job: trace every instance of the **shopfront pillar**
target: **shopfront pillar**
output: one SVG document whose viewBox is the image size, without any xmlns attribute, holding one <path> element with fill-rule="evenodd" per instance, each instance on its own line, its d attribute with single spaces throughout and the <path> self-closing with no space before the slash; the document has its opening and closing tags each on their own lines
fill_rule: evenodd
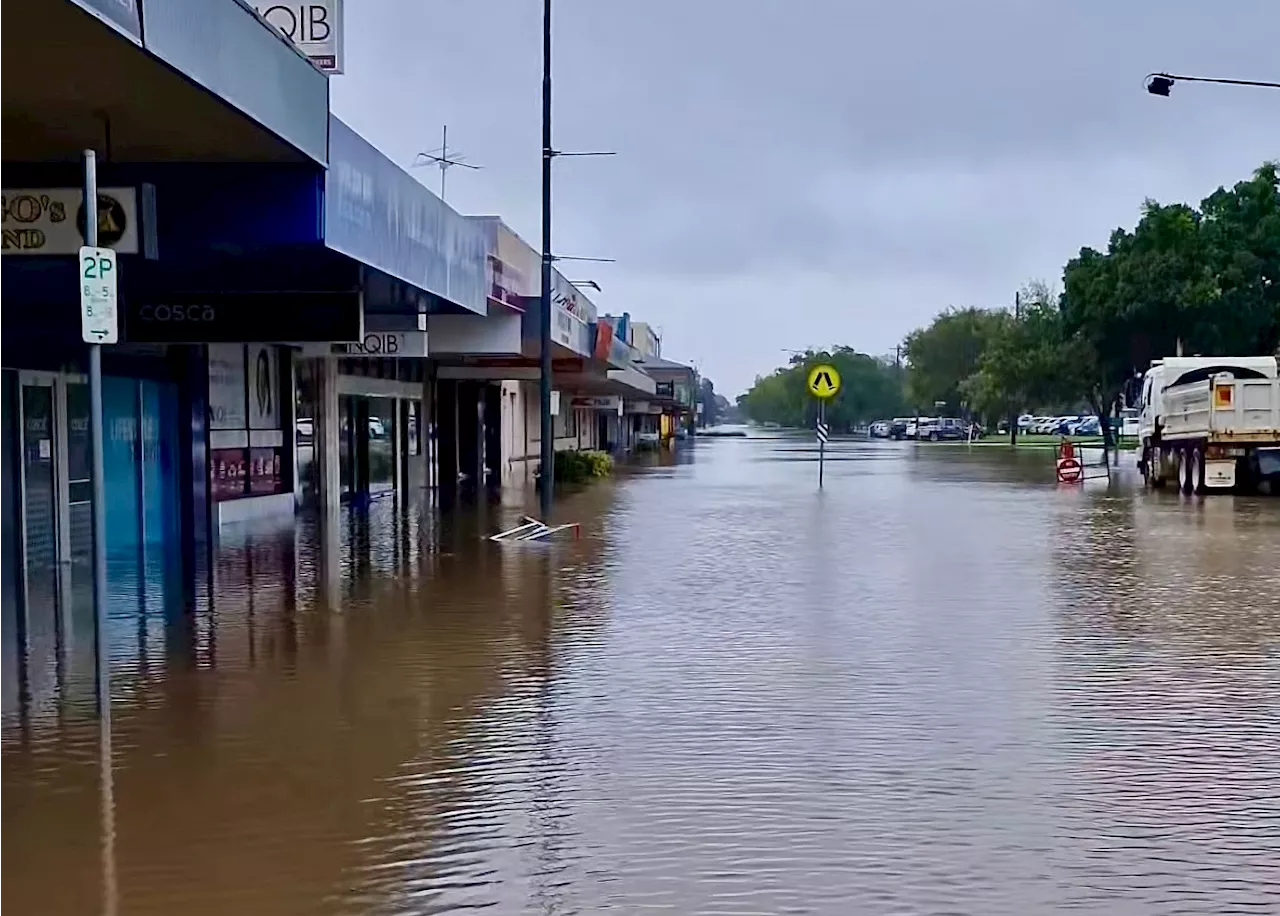
<svg viewBox="0 0 1280 916">
<path fill-rule="evenodd" d="M 316 358 L 316 415 L 314 425 L 315 457 L 319 470 L 319 499 L 321 504 L 337 506 L 341 503 L 340 447 L 341 423 L 338 388 L 338 359 L 330 356 Z"/>
</svg>

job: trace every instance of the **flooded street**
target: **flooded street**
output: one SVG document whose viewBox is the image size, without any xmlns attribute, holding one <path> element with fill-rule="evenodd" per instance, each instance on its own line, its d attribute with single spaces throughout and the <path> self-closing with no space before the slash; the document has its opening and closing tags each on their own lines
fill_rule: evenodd
<svg viewBox="0 0 1280 916">
<path fill-rule="evenodd" d="M 808 437 L 683 442 L 678 456 L 561 499 L 559 520 L 582 522 L 581 540 L 535 546 L 482 541 L 524 511 L 516 503 L 445 522 L 375 504 L 367 519 L 245 535 L 218 548 L 215 597 L 184 617 L 119 606 L 113 614 L 111 769 L 102 773 L 88 636 L 69 651 L 65 671 L 4 710 L 4 904 L 15 914 L 435 913 L 481 907 L 500 914 L 695 913 L 1235 914 L 1280 910 L 1280 500 L 1141 492 L 1133 474 L 1076 488 L 1053 486 L 1049 453 L 869 442 L 835 442 L 821 493 Z"/>
</svg>

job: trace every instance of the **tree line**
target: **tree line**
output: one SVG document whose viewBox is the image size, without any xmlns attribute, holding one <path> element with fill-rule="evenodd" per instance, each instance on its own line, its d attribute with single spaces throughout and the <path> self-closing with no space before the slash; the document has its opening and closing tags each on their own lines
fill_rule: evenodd
<svg viewBox="0 0 1280 916">
<path fill-rule="evenodd" d="M 749 419 L 791 426 L 809 426 L 816 409 L 805 389 L 805 369 L 819 361 L 833 361 L 844 376 L 841 393 L 828 410 L 839 428 L 912 412 L 972 416 L 991 422 L 1021 412 L 1076 412 L 1082 407 L 1099 416 L 1110 416 L 1136 395 L 1136 379 L 1153 359 L 1177 353 L 1238 356 L 1274 353 L 1280 340 L 1280 184 L 1276 163 L 1264 163 L 1249 179 L 1216 191 L 1194 206 L 1146 201 L 1135 228 L 1114 230 L 1104 252 L 1085 247 L 1063 267 L 1061 290 L 1039 281 L 1019 292 L 1014 308 L 949 308 L 903 341 L 904 366 L 843 347 L 794 356 L 788 365 L 758 379 L 738 403 Z"/>
</svg>

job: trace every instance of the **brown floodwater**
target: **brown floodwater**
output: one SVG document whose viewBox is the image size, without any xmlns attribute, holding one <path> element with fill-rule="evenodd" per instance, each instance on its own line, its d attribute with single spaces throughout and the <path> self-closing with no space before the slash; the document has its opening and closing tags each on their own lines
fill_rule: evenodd
<svg viewBox="0 0 1280 916">
<path fill-rule="evenodd" d="M 92 644 L 80 637 L 52 667 L 32 661 L 6 699 L 3 724 L 3 906 L 15 914 L 254 914 L 441 913 L 482 908 L 497 914 L 679 913 L 1258 914 L 1280 911 L 1280 499 L 1142 493 L 1127 466 L 1111 481 L 1055 487 L 1046 453 L 872 442 L 834 442 L 822 493 L 808 439 L 779 436 L 681 443 L 680 453 L 560 500 L 560 519 L 582 523 L 581 540 L 539 545 L 491 544 L 481 538 L 521 514 L 520 500 L 445 517 L 383 501 L 362 513 L 227 536 L 215 555 L 212 590 L 184 614 L 147 599 L 155 573 L 113 582 L 111 731 L 104 735 L 93 712 Z"/>
</svg>

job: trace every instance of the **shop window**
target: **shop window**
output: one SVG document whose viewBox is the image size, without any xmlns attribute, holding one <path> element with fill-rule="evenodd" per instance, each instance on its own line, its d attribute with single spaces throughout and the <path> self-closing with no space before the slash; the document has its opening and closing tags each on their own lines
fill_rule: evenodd
<svg viewBox="0 0 1280 916">
<path fill-rule="evenodd" d="M 281 422 L 279 355 L 277 348 L 262 344 L 210 344 L 208 348 L 210 469 L 212 494 L 215 502 L 284 492 L 287 488 L 282 469 L 283 436 Z"/>
<path fill-rule="evenodd" d="M 296 362 L 295 441 L 295 467 L 303 502 L 310 503 L 319 500 L 319 467 L 316 458 L 316 418 L 319 412 L 318 389 L 318 372 L 320 363 L 316 360 L 301 360 Z"/>
<path fill-rule="evenodd" d="M 568 397 L 563 397 L 559 413 L 554 417 L 554 438 L 572 438 L 577 436 L 576 411 L 568 405 Z"/>
</svg>

